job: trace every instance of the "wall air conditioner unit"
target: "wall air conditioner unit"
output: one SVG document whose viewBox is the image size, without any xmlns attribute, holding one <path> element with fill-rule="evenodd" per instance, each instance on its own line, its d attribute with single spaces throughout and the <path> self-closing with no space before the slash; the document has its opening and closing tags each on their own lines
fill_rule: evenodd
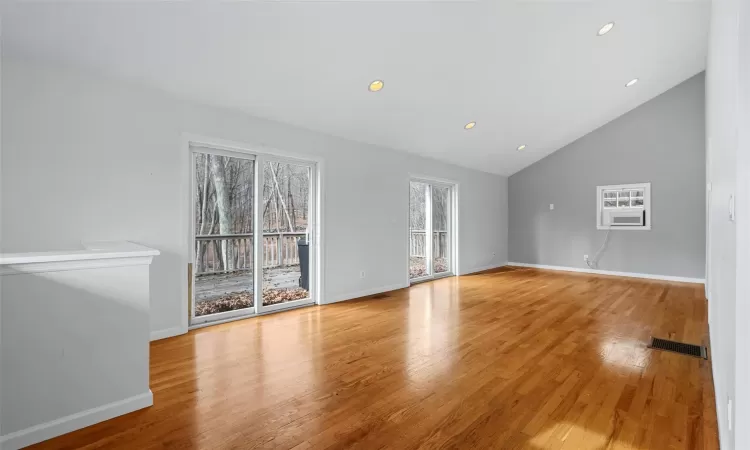
<svg viewBox="0 0 750 450">
<path fill-rule="evenodd" d="M 609 230 L 613 229 L 638 231 L 651 229 L 652 222 L 651 209 L 651 183 L 639 183 L 637 184 L 597 186 L 597 193 L 596 226 L 598 230 Z"/>
<path fill-rule="evenodd" d="M 644 227 L 644 209 L 638 209 L 636 210 L 605 210 L 603 220 L 605 226 L 614 228 L 619 227 Z"/>
</svg>

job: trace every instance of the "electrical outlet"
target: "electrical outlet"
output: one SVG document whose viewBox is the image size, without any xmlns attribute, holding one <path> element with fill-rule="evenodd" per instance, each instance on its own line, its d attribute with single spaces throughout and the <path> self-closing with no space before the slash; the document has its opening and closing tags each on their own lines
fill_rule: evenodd
<svg viewBox="0 0 750 450">
<path fill-rule="evenodd" d="M 733 424 L 733 417 L 732 399 L 730 398 L 727 403 L 728 407 L 728 416 L 727 414 L 728 420 L 728 430 L 732 432 Z"/>
<path fill-rule="evenodd" d="M 366 274 L 365 271 L 360 271 L 360 278 L 365 278 Z"/>
<path fill-rule="evenodd" d="M 583 257 L 584 262 L 588 262 L 589 260 L 589 255 L 585 254 Z"/>
<path fill-rule="evenodd" d="M 550 204 L 549 207 L 550 210 L 554 210 L 554 204 Z"/>
</svg>

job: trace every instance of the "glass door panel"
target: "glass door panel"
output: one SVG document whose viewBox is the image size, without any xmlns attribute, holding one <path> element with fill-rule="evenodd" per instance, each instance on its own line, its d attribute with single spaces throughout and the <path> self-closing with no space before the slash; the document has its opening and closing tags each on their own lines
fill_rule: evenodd
<svg viewBox="0 0 750 450">
<path fill-rule="evenodd" d="M 453 200 L 454 186 L 445 183 L 417 180 L 411 180 L 410 184 L 409 239 L 409 279 L 414 282 L 424 281 L 452 274 L 454 265 L 453 256 L 454 231 L 453 226 Z"/>
<path fill-rule="evenodd" d="M 451 214 L 450 210 L 451 204 L 451 187 L 446 187 L 432 186 L 432 236 L 433 273 L 438 274 L 451 272 L 450 258 L 451 242 L 450 218 Z"/>
<path fill-rule="evenodd" d="M 412 181 L 410 184 L 410 208 L 409 217 L 410 235 L 409 244 L 410 248 L 409 257 L 409 278 L 412 280 L 427 277 L 431 275 L 430 264 L 430 243 L 428 239 L 428 208 L 429 204 L 428 199 L 429 185 L 425 183 Z"/>
<path fill-rule="evenodd" d="M 253 278 L 254 266 L 253 239 L 253 224 L 255 161 L 251 159 L 194 151 L 194 249 L 193 322 L 197 318 L 217 320 L 233 312 L 254 313 L 254 300 Z"/>
<path fill-rule="evenodd" d="M 312 171 L 311 166 L 266 160 L 263 164 L 262 209 L 263 230 L 262 243 L 262 304 L 264 308 L 276 305 L 285 306 L 291 302 L 303 303 L 307 301 L 311 302 L 312 262 L 310 251 L 311 227 Z"/>
</svg>

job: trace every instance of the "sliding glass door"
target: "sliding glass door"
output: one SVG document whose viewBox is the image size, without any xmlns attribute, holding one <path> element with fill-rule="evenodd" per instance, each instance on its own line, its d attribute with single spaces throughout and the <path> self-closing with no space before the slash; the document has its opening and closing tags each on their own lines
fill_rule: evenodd
<svg viewBox="0 0 750 450">
<path fill-rule="evenodd" d="M 255 170 L 255 158 L 251 155 L 238 155 L 230 156 L 224 152 L 204 150 L 194 153 L 194 218 L 193 309 L 193 321 L 201 321 L 211 315 L 213 320 L 225 319 L 254 312 L 254 266 L 253 217 Z"/>
<path fill-rule="evenodd" d="M 451 230 L 452 228 L 452 216 L 451 212 L 452 202 L 452 187 L 447 186 L 431 185 L 432 215 L 431 229 L 432 235 L 432 270 L 435 275 L 451 274 L 453 270 L 451 262 L 452 238 Z"/>
<path fill-rule="evenodd" d="M 265 160 L 263 164 L 263 235 L 261 248 L 263 265 L 262 272 L 262 302 L 259 306 L 261 311 L 269 311 L 312 302 L 310 291 L 311 280 L 310 275 L 310 229 L 311 181 L 312 169 L 311 165 L 290 163 L 282 160 Z"/>
<path fill-rule="evenodd" d="M 413 282 L 422 281 L 453 274 L 453 238 L 454 220 L 453 216 L 454 200 L 454 185 L 432 181 L 415 179 L 410 181 L 409 240 L 409 279 Z"/>
<path fill-rule="evenodd" d="M 314 229 L 315 225 L 315 163 L 306 162 L 205 146 L 191 146 L 192 166 L 192 269 L 190 311 L 190 321 L 192 325 L 275 311 L 314 303 L 315 265 Z"/>
</svg>

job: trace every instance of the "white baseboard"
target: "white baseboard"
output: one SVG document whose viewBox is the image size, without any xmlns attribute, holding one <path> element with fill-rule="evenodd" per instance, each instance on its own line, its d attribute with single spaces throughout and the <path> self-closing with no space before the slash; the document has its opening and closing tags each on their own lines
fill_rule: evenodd
<svg viewBox="0 0 750 450">
<path fill-rule="evenodd" d="M 474 268 L 466 272 L 461 274 L 462 275 L 467 275 L 475 273 L 484 271 L 499 268 L 508 265 L 507 261 L 504 263 L 500 263 L 483 266 Z"/>
<path fill-rule="evenodd" d="M 728 441 L 726 435 L 726 426 L 722 424 L 727 424 L 726 417 L 727 405 L 722 397 L 726 398 L 723 391 L 721 393 L 717 391 L 717 380 L 721 379 L 717 377 L 716 368 L 720 363 L 713 352 L 713 344 L 717 342 L 714 338 L 713 330 L 710 323 L 708 324 L 709 338 L 709 354 L 714 392 L 717 421 L 719 425 L 718 427 L 719 448 L 722 448 L 720 443 Z"/>
<path fill-rule="evenodd" d="M 0 449 L 5 450 L 16 450 L 98 423 L 153 405 L 153 396 L 151 390 L 139 395 L 67 416 L 6 435 L 0 437 Z"/>
<path fill-rule="evenodd" d="M 327 301 L 322 302 L 321 304 L 330 304 L 354 299 L 378 294 L 391 291 L 410 287 L 410 285 L 407 281 L 406 283 L 396 284 L 379 287 L 346 294 L 336 295 L 333 296 Z M 469 274 L 497 268 L 505 266 L 508 263 L 499 263 L 481 267 L 475 268 L 468 272 L 460 274 L 463 275 L 467 275 Z"/>
<path fill-rule="evenodd" d="M 159 340 L 179 335 L 187 333 L 188 330 L 184 329 L 180 326 L 174 327 L 155 331 L 151 331 L 150 336 L 150 340 L 153 341 Z"/>
<path fill-rule="evenodd" d="M 333 296 L 326 301 L 322 302 L 322 304 L 328 304 L 340 302 L 377 294 L 409 287 L 408 284 L 399 283 L 399 284 L 388 285 L 346 294 L 336 295 Z"/>
<path fill-rule="evenodd" d="M 670 281 L 704 284 L 706 279 L 662 275 L 638 273 L 613 271 L 593 269 L 546 265 L 512 262 L 508 262 L 507 266 L 514 266 L 535 268 L 560 271 L 588 273 L 615 276 Z"/>
</svg>

